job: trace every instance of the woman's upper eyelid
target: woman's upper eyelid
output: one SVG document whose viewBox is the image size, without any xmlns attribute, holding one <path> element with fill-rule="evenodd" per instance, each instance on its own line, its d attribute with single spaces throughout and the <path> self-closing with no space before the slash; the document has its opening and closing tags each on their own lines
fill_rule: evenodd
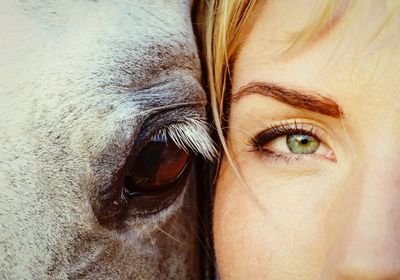
<svg viewBox="0 0 400 280">
<path fill-rule="evenodd" d="M 310 128 L 306 128 L 302 125 L 301 127 L 298 127 L 299 124 L 296 124 L 293 126 L 289 124 L 283 124 L 276 126 L 276 125 L 268 127 L 257 135 L 257 136 L 254 138 L 259 139 L 263 137 L 269 136 L 272 138 L 268 140 L 275 139 L 282 136 L 291 134 L 300 133 L 309 134 L 313 136 L 318 136 L 315 134 L 317 134 L 316 130 L 312 125 Z"/>
<path fill-rule="evenodd" d="M 256 138 L 266 133 L 270 132 L 272 133 L 286 135 L 296 133 L 303 133 L 318 137 L 322 137 L 324 138 L 327 133 L 324 129 L 319 126 L 312 123 L 305 122 L 297 120 L 293 121 L 295 122 L 281 121 L 280 120 L 279 124 L 274 123 L 272 124 L 267 124 L 265 128 L 254 137 Z"/>
</svg>

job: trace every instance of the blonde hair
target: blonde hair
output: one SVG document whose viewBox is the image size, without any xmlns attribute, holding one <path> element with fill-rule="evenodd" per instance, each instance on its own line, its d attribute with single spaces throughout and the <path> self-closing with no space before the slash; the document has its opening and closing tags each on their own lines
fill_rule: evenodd
<svg viewBox="0 0 400 280">
<path fill-rule="evenodd" d="M 208 8 L 205 19 L 206 24 L 204 40 L 204 46 L 208 76 L 208 82 L 212 115 L 214 120 L 216 132 L 220 141 L 221 146 L 234 171 L 243 184 L 246 185 L 236 168 L 228 149 L 224 136 L 223 125 L 226 121 L 223 117 L 225 94 L 230 83 L 230 62 L 233 56 L 240 44 L 238 38 L 240 38 L 244 28 L 257 1 L 257 0 L 232 1 L 226 0 L 220 1 L 216 0 L 210 0 L 208 3 Z"/>
</svg>

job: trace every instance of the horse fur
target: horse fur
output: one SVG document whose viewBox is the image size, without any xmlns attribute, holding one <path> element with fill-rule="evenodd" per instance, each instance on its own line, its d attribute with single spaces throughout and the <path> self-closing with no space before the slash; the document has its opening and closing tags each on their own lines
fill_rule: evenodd
<svg viewBox="0 0 400 280">
<path fill-rule="evenodd" d="M 171 205 L 159 213 L 145 217 L 128 216 L 122 221 L 123 227 L 101 222 L 101 202 L 112 187 L 112 177 L 129 154 L 138 152 L 143 138 L 155 133 L 168 133 L 177 145 L 210 159 L 214 152 L 205 121 L 206 96 L 200 84 L 200 68 L 191 20 L 191 2 L 182 0 L 140 1 L 136 0 L 43 0 L 1 0 L 0 5 L 0 154 L 0 279 L 196 279 L 198 274 L 198 243 L 196 236 L 195 173 L 191 172 L 185 190 Z"/>
</svg>

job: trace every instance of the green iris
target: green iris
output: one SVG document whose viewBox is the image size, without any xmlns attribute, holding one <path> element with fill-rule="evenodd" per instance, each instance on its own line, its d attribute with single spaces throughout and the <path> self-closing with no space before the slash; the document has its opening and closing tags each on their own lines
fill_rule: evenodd
<svg viewBox="0 0 400 280">
<path fill-rule="evenodd" d="M 289 149 L 292 153 L 299 154 L 311 154 L 315 152 L 318 148 L 320 144 L 320 141 L 316 138 L 310 135 L 302 134 L 294 134 L 292 135 L 288 135 L 286 139 L 287 145 Z"/>
</svg>

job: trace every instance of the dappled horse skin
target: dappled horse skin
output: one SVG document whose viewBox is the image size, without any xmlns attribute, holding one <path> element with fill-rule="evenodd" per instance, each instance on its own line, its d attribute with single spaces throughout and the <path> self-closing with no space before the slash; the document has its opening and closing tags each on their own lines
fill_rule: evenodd
<svg viewBox="0 0 400 280">
<path fill-rule="evenodd" d="M 205 121 L 206 96 L 200 84 L 200 66 L 191 18 L 192 1 L 174 0 L 152 1 L 69 1 L 2 0 L 0 4 L 0 149 L 0 279 L 197 279 L 199 274 L 197 224 L 195 155 L 211 158 L 214 152 Z M 153 150 L 160 151 L 148 168 L 143 168 Z"/>
</svg>

